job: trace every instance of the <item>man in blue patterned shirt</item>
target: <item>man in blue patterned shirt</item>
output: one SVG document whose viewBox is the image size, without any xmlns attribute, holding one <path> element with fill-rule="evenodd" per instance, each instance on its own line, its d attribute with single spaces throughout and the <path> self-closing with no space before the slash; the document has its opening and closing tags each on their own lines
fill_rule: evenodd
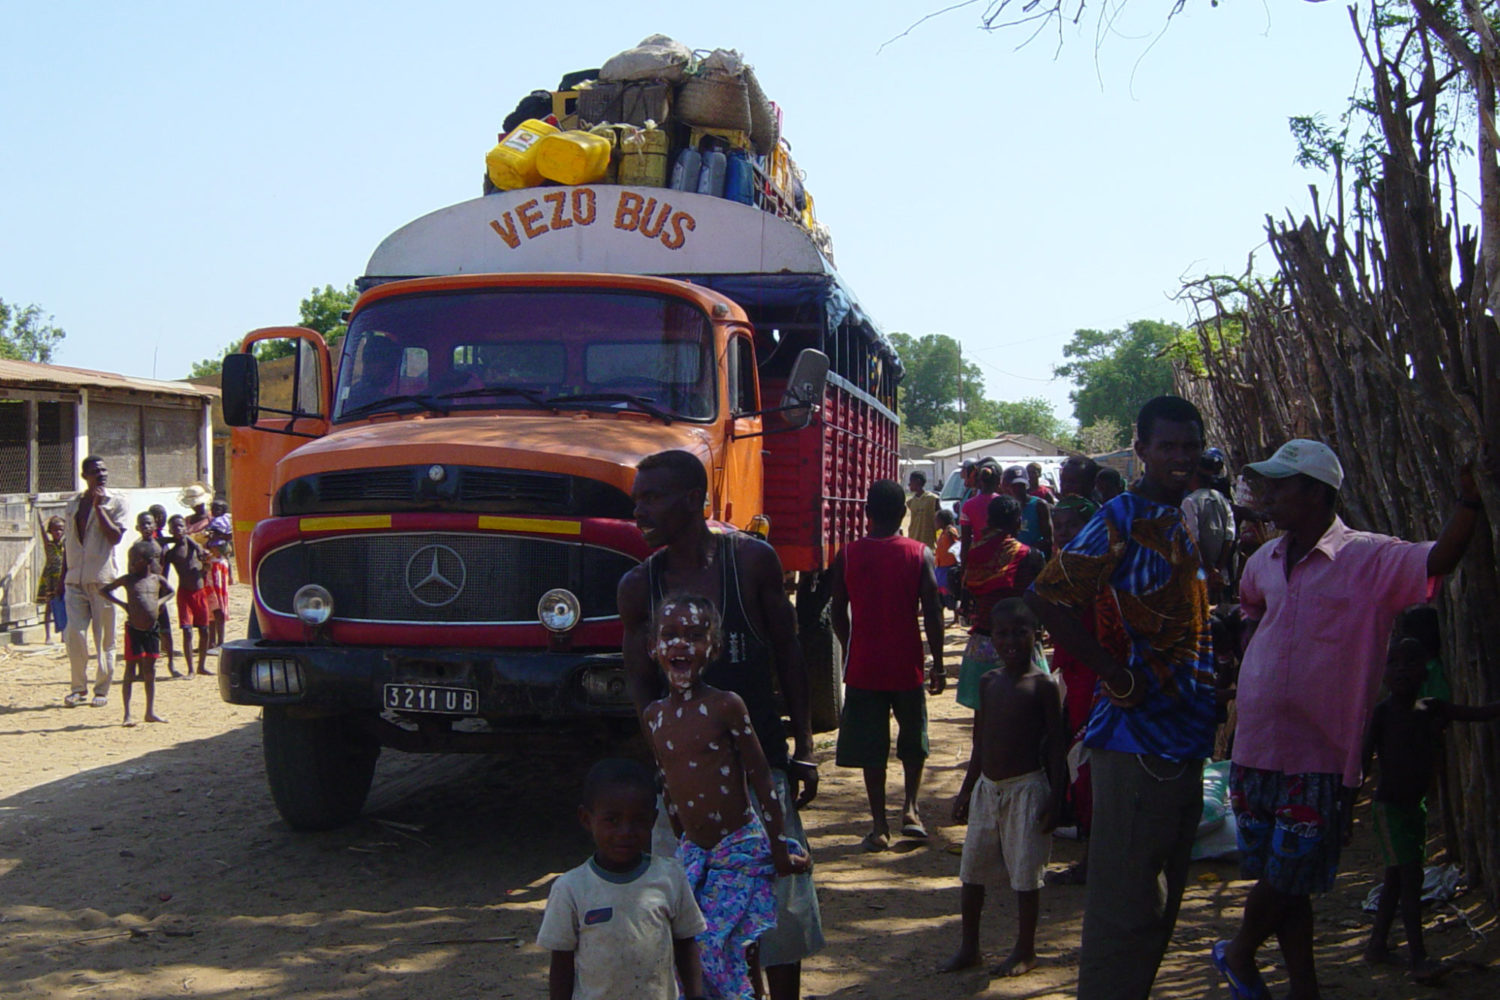
<svg viewBox="0 0 1500 1000">
<path fill-rule="evenodd" d="M 1180 505 L 1203 448 L 1203 424 L 1196 407 L 1180 397 L 1162 396 L 1147 402 L 1138 415 L 1135 451 L 1145 467 L 1141 481 L 1103 506 L 1037 578 L 1027 599 L 1057 643 L 1099 677 L 1099 693 L 1083 740 L 1090 753 L 1094 803 L 1078 992 L 1079 1000 L 1146 1000 L 1175 924 L 1202 804 L 1202 761 L 1211 754 L 1215 723 L 1215 690 L 1206 587 L 1198 555 L 1183 522 Z M 1079 612 L 1103 602 L 1119 613 L 1095 615 L 1099 623 L 1116 623 L 1096 634 L 1082 625 Z"/>
</svg>

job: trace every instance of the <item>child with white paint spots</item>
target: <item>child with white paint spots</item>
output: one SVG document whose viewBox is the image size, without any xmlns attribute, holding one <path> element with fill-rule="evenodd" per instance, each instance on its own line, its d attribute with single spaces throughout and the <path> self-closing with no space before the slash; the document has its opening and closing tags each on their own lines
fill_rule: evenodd
<svg viewBox="0 0 1500 1000">
<path fill-rule="evenodd" d="M 678 854 L 708 926 L 698 939 L 705 983 L 712 995 L 728 1000 L 758 996 L 751 983 L 756 940 L 775 924 L 774 877 L 806 870 L 808 861 L 798 845 L 783 838 L 783 814 L 771 788 L 769 768 L 743 702 L 736 694 L 708 686 L 700 680 L 704 667 L 716 657 L 721 639 L 719 612 L 708 598 L 677 593 L 664 598 L 656 608 L 650 653 L 668 680 L 669 695 L 647 706 L 643 716 L 652 747 L 665 779 L 664 797 L 674 831 L 680 835 Z M 747 780 L 765 807 L 760 816 L 752 809 Z"/>
</svg>

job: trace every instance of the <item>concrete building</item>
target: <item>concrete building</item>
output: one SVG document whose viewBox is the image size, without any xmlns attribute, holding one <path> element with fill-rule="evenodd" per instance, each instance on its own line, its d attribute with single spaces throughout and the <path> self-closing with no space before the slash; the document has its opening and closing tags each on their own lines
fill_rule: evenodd
<svg viewBox="0 0 1500 1000">
<path fill-rule="evenodd" d="M 34 593 L 43 562 L 41 532 L 47 518 L 62 512 L 70 498 L 83 488 L 79 465 L 84 455 L 99 454 L 108 464 L 110 489 L 126 496 L 132 524 L 137 513 L 159 502 L 172 512 L 183 512 L 177 497 L 184 487 L 197 481 L 213 489 L 215 464 L 210 410 L 218 389 L 188 383 L 135 378 L 78 368 L 0 359 L 0 574 L 0 629 L 39 619 Z M 120 545 L 120 565 L 124 565 L 124 551 L 136 536 L 129 530 Z"/>
</svg>

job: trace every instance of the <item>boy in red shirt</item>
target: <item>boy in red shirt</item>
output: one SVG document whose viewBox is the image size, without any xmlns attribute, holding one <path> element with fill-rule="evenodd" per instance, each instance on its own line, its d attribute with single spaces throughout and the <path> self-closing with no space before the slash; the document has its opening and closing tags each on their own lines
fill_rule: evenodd
<svg viewBox="0 0 1500 1000">
<path fill-rule="evenodd" d="M 893 711 L 898 722 L 897 754 L 906 775 L 901 834 L 919 839 L 928 836 L 918 811 L 918 796 L 928 747 L 927 718 L 923 681 L 922 637 L 916 622 L 920 608 L 932 661 L 927 688 L 934 696 L 944 691 L 943 622 L 931 548 L 899 534 L 905 511 L 905 493 L 895 480 L 879 480 L 871 486 L 865 503 L 872 533 L 842 548 L 832 566 L 832 624 L 847 653 L 845 668 L 845 699 L 837 745 L 836 764 L 863 769 L 873 824 L 863 843 L 868 851 L 881 851 L 891 844 L 885 808 L 885 778 L 890 746 L 889 720 Z"/>
</svg>

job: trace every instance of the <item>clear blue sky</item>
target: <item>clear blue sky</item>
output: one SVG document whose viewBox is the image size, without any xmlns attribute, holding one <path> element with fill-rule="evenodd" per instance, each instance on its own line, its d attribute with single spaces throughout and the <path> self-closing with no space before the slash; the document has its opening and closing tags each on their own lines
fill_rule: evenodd
<svg viewBox="0 0 1500 1000">
<path fill-rule="evenodd" d="M 991 397 L 1047 396 L 1068 419 L 1067 385 L 1050 376 L 1073 329 L 1119 327 L 1136 318 L 1185 318 L 1169 297 L 1184 274 L 1240 269 L 1261 240 L 1264 215 L 1308 210 L 1307 183 L 1327 181 L 1293 166 L 1288 115 L 1339 111 L 1359 76 L 1359 57 L 1342 4 L 1193 1 L 1158 40 L 1168 0 L 1132 0 L 1096 52 L 1094 10 L 1057 52 L 1051 35 L 1018 50 L 1023 34 L 978 31 L 978 6 L 948 13 L 877 49 L 943 1 L 661 3 L 648 15 L 618 1 L 525 5 L 512 2 L 336 3 L 0 3 L 0 137 L 0 299 L 42 305 L 68 333 L 59 363 L 172 379 L 253 327 L 296 321 L 297 302 L 315 286 L 351 282 L 383 235 L 425 212 L 478 195 L 484 155 L 517 98 L 661 31 L 697 48 L 738 47 L 785 114 L 785 129 L 849 283 L 886 330 L 954 335 L 983 367 Z"/>
</svg>

